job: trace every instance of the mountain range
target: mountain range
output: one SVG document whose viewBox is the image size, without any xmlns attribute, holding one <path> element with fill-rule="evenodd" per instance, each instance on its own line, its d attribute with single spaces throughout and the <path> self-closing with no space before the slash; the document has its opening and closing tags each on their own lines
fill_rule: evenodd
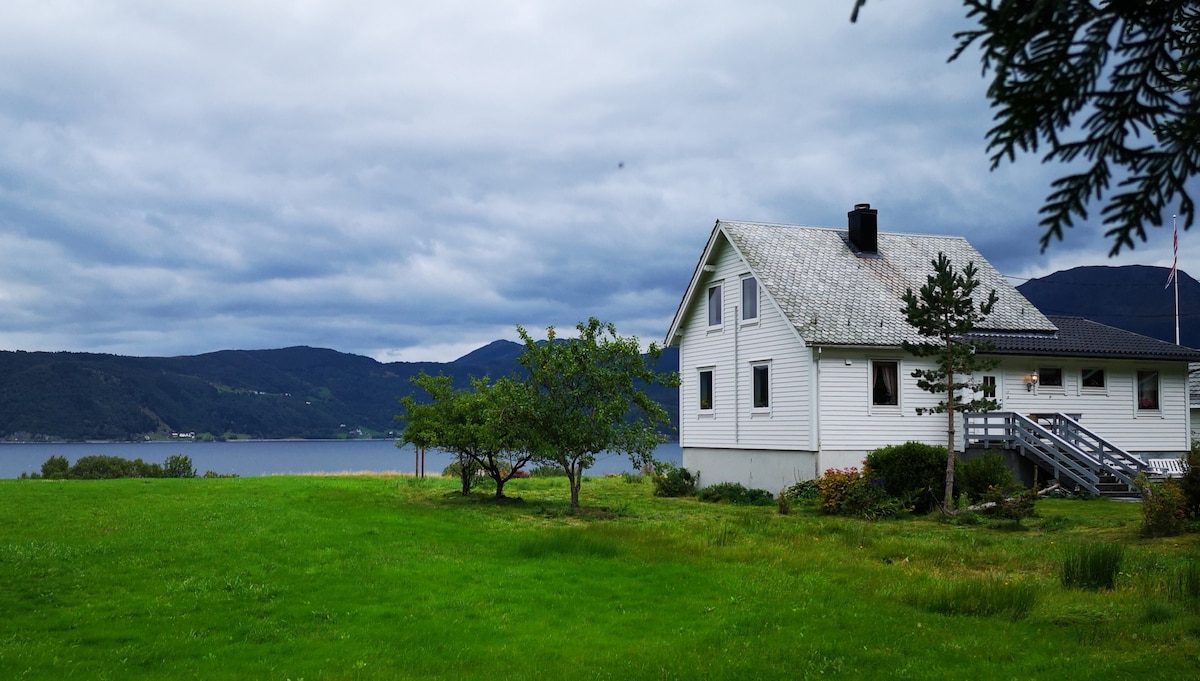
<svg viewBox="0 0 1200 681">
<path fill-rule="evenodd" d="M 0 351 L 0 438 L 12 441 L 75 440 L 129 440 L 195 433 L 198 437 L 319 438 L 387 436 L 397 428 L 398 396 L 417 394 L 409 380 L 420 372 L 449 374 L 463 388 L 472 376 L 504 376 L 520 369 L 516 361 L 524 346 L 499 339 L 451 362 L 379 362 L 371 358 L 305 346 L 271 350 L 227 350 L 194 356 L 153 358 L 84 353 Z M 1174 338 L 1174 290 L 1165 286 L 1169 269 L 1143 266 L 1106 267 L 1094 266 L 1062 271 L 1023 283 L 1016 288 L 1046 314 L 1078 316 L 1171 342 Z M 1200 283 L 1180 271 L 1181 339 L 1186 346 L 1200 346 Z M 651 392 L 678 424 L 677 391 L 655 386 Z M 668 347 L 657 366 L 664 371 L 678 370 L 678 352 Z"/>
<path fill-rule="evenodd" d="M 0 437 L 10 441 L 81 440 L 136 440 L 148 437 L 197 436 L 201 438 L 338 438 L 388 435 L 397 428 L 398 396 L 413 394 L 423 396 L 409 381 L 421 371 L 451 375 L 456 386 L 467 387 L 471 377 L 508 375 L 520 368 L 516 361 L 524 346 L 500 339 L 451 362 L 382 363 L 367 357 L 308 347 L 245 351 L 228 350 L 194 356 L 152 358 L 64 352 L 0 352 Z M 677 418 L 675 390 L 656 387 L 650 393 Z M 670 349 L 659 362 L 664 371 L 678 367 L 677 351 Z"/>
<path fill-rule="evenodd" d="M 1170 268 L 1131 265 L 1117 267 L 1107 266 L 1086 266 L 1053 273 L 1044 277 L 1029 280 L 1016 287 L 1026 298 L 1045 314 L 1081 317 L 1169 342 L 1175 343 L 1175 287 L 1167 285 Z M 1200 347 L 1200 283 L 1181 270 L 1178 274 L 1180 344 L 1189 347 Z"/>
</svg>

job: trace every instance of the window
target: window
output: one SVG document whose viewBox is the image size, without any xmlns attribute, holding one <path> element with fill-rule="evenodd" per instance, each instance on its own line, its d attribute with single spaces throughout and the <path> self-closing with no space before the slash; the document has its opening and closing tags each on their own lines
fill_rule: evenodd
<svg viewBox="0 0 1200 681">
<path fill-rule="evenodd" d="M 713 369 L 702 369 L 699 373 L 699 408 L 703 411 L 709 411 L 713 409 Z"/>
<path fill-rule="evenodd" d="M 1137 371 L 1137 396 L 1138 402 L 1136 407 L 1140 410 L 1157 410 L 1160 408 L 1159 395 L 1159 371 Z"/>
<path fill-rule="evenodd" d="M 708 307 L 708 327 L 722 326 L 722 286 L 718 284 L 710 287 L 709 286 L 707 299 Z"/>
<path fill-rule="evenodd" d="M 1057 389 L 1060 392 L 1063 388 L 1063 370 L 1059 367 L 1038 369 L 1039 386 L 1043 388 Z"/>
<path fill-rule="evenodd" d="M 898 406 L 899 389 L 898 374 L 898 361 L 872 361 L 872 404 Z"/>
<path fill-rule="evenodd" d="M 758 320 L 759 295 L 757 281 L 755 277 L 746 277 L 741 280 L 742 288 L 742 321 Z"/>
<path fill-rule="evenodd" d="M 1084 368 L 1081 373 L 1081 386 L 1084 392 L 1103 392 L 1106 387 L 1106 381 L 1104 369 L 1092 369 Z"/>
<path fill-rule="evenodd" d="M 993 375 L 986 375 L 982 377 L 981 386 L 982 394 L 985 399 L 994 400 L 997 395 L 997 378 Z"/>
<path fill-rule="evenodd" d="M 752 405 L 756 409 L 766 409 L 770 407 L 770 368 L 769 364 L 763 363 L 752 365 L 753 387 Z"/>
</svg>

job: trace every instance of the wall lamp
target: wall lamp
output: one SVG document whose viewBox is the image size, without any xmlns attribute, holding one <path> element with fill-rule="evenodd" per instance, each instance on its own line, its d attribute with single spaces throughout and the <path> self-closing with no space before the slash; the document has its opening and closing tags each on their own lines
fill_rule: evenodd
<svg viewBox="0 0 1200 681">
<path fill-rule="evenodd" d="M 1027 386 L 1027 391 L 1032 392 L 1037 385 L 1039 380 L 1039 375 L 1035 372 L 1031 372 L 1027 377 L 1026 388 Z"/>
</svg>

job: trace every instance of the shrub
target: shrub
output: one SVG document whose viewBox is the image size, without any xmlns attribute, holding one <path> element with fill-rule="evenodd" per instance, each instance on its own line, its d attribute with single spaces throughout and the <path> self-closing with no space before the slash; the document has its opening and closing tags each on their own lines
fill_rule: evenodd
<svg viewBox="0 0 1200 681">
<path fill-rule="evenodd" d="M 1110 590 L 1114 588 L 1123 557 L 1123 547 L 1118 544 L 1075 544 L 1067 547 L 1060 574 L 1062 586 L 1069 588 L 1100 590 Z"/>
<path fill-rule="evenodd" d="M 64 479 L 68 477 L 70 467 L 68 461 L 64 456 L 58 455 L 53 455 L 44 462 L 41 467 L 41 477 L 48 479 Z"/>
<path fill-rule="evenodd" d="M 190 458 L 184 455 L 175 454 L 167 458 L 162 467 L 164 476 L 171 478 L 195 478 L 197 475 Z"/>
<path fill-rule="evenodd" d="M 774 495 L 765 490 L 757 489 L 749 489 L 739 483 L 725 482 L 706 487 L 699 491 L 698 496 L 699 500 L 716 503 L 724 501 L 730 503 L 740 505 L 769 506 L 776 503 Z"/>
<path fill-rule="evenodd" d="M 842 514 L 869 520 L 876 520 L 895 517 L 906 510 L 903 501 L 888 494 L 882 480 L 870 477 L 864 473 L 851 483 L 847 489 L 842 508 Z"/>
<path fill-rule="evenodd" d="M 820 501 L 820 510 L 825 513 L 834 515 L 841 514 L 847 492 L 854 481 L 860 478 L 861 474 L 855 466 L 847 469 L 827 469 L 817 481 Z"/>
<path fill-rule="evenodd" d="M 1143 476 L 1139 476 L 1138 482 L 1142 497 L 1142 511 L 1143 519 L 1142 534 L 1149 537 L 1173 536 L 1184 532 L 1187 528 L 1186 502 L 1181 488 L 1173 479 L 1162 483 L 1151 483 Z"/>
<path fill-rule="evenodd" d="M 1011 489 L 1016 483 L 1014 475 L 1001 456 L 994 454 L 987 454 L 982 457 L 959 463 L 956 475 L 956 482 L 961 492 L 974 502 L 982 502 L 989 489 Z"/>
<path fill-rule="evenodd" d="M 202 477 L 207 479 L 226 478 L 237 478 L 240 476 L 235 473 L 228 473 L 224 474 L 215 472 L 216 471 L 207 470 Z"/>
<path fill-rule="evenodd" d="M 868 477 L 881 480 L 887 495 L 912 504 L 915 511 L 926 512 L 940 505 L 944 489 L 947 456 L 946 448 L 912 441 L 906 443 L 877 449 L 868 454 L 864 470 Z"/>
<path fill-rule="evenodd" d="M 790 515 L 792 508 L 792 500 L 788 497 L 786 489 L 780 491 L 776 498 L 777 510 L 780 515 Z"/>
<path fill-rule="evenodd" d="M 537 478 L 560 477 L 566 477 L 566 472 L 561 466 L 550 464 L 542 464 L 533 468 L 529 471 L 530 477 Z"/>
<path fill-rule="evenodd" d="M 135 477 L 136 466 L 133 462 L 117 456 L 97 455 L 81 456 L 70 469 L 69 476 L 76 479 L 114 479 L 128 477 Z"/>
<path fill-rule="evenodd" d="M 783 493 L 792 501 L 795 502 L 814 500 L 820 498 L 820 490 L 816 479 L 799 481 L 788 487 Z"/>
<path fill-rule="evenodd" d="M 1037 499 L 1036 492 L 1033 488 L 1025 489 L 1015 483 L 1006 487 L 991 487 L 984 492 L 980 500 L 986 504 L 993 504 L 982 511 L 989 516 L 1015 521 L 1018 525 L 1023 518 L 1036 516 L 1035 504 Z"/>
<path fill-rule="evenodd" d="M 163 477 L 163 468 L 160 464 L 151 462 L 145 462 L 139 457 L 134 460 L 131 464 L 132 477 L 147 478 L 159 478 Z"/>
<path fill-rule="evenodd" d="M 1200 441 L 1196 441 L 1186 458 L 1188 470 L 1180 480 L 1180 486 L 1185 502 L 1185 510 L 1188 516 L 1194 520 L 1200 520 Z"/>
<path fill-rule="evenodd" d="M 685 468 L 675 466 L 669 463 L 665 463 L 658 468 L 654 476 L 655 496 L 670 497 L 679 497 L 695 495 L 698 482 L 697 478 Z"/>
</svg>

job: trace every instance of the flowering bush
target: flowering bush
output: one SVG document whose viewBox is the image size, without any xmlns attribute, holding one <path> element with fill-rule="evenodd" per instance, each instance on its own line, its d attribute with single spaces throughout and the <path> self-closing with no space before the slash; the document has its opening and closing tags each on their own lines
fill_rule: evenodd
<svg viewBox="0 0 1200 681">
<path fill-rule="evenodd" d="M 820 508 L 823 513 L 857 517 L 874 520 L 898 515 L 903 510 L 903 503 L 888 494 L 882 480 L 860 471 L 855 467 L 845 469 L 828 469 L 817 481 L 820 497 Z"/>
<path fill-rule="evenodd" d="M 827 469 L 817 481 L 820 501 L 820 508 L 822 512 L 835 515 L 841 514 L 846 496 L 850 486 L 862 476 L 856 466 L 845 469 Z"/>
</svg>

